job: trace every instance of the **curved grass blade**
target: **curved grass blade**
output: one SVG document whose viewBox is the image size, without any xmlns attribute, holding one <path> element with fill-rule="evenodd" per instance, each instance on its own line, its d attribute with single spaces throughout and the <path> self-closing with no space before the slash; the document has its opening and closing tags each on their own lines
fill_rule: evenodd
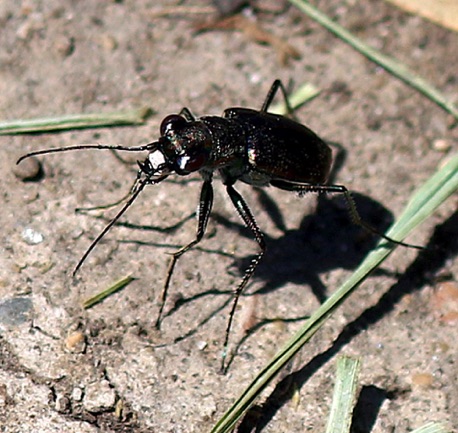
<svg viewBox="0 0 458 433">
<path fill-rule="evenodd" d="M 451 101 L 446 98 L 444 94 L 434 87 L 421 77 L 415 74 L 410 70 L 404 64 L 393 58 L 383 54 L 372 48 L 361 40 L 356 37 L 347 30 L 332 20 L 322 12 L 314 7 L 305 0 L 288 0 L 294 5 L 317 22 L 372 61 L 383 67 L 386 70 L 429 98 L 442 108 L 458 119 L 458 109 Z"/>
<path fill-rule="evenodd" d="M 346 299 L 382 261 L 397 247 L 382 240 L 377 247 L 370 253 L 349 279 L 314 312 L 304 325 L 263 369 L 212 429 L 212 433 L 229 432 L 275 376 L 307 342 Z M 439 170 L 414 194 L 400 217 L 386 234 L 396 240 L 401 241 L 415 228 L 429 216 L 433 213 L 435 209 L 451 195 L 458 190 L 458 154 L 453 157 Z"/>
</svg>

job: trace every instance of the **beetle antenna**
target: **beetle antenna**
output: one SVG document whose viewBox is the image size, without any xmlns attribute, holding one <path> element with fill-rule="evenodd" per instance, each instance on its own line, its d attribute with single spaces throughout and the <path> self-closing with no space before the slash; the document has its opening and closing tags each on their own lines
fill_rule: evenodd
<svg viewBox="0 0 458 433">
<path fill-rule="evenodd" d="M 159 183 L 168 176 L 163 176 L 157 179 L 151 179 L 150 177 L 146 177 L 142 179 L 138 179 L 134 185 L 131 190 L 131 195 L 129 199 L 113 218 L 93 241 L 87 249 L 81 258 L 73 271 L 72 276 L 74 277 L 92 251 L 99 242 L 108 232 L 114 225 L 133 203 L 137 198 L 146 185 L 151 184 L 155 184 Z"/>
<path fill-rule="evenodd" d="M 157 142 L 153 142 L 145 145 L 137 146 L 108 145 L 98 144 L 87 144 L 72 146 L 40 150 L 28 153 L 22 156 L 18 159 L 16 164 L 18 164 L 25 159 L 34 156 L 46 154 L 63 152 L 77 150 L 93 149 L 104 150 L 135 151 L 133 152 L 142 151 L 154 151 L 157 147 Z"/>
<path fill-rule="evenodd" d="M 138 182 L 135 190 L 129 199 L 124 205 L 118 212 L 114 218 L 110 221 L 94 240 L 87 249 L 81 258 L 73 271 L 72 276 L 74 277 L 86 259 L 98 243 L 107 233 L 133 203 L 136 199 L 147 183 L 147 179 L 142 179 L 144 180 Z"/>
</svg>

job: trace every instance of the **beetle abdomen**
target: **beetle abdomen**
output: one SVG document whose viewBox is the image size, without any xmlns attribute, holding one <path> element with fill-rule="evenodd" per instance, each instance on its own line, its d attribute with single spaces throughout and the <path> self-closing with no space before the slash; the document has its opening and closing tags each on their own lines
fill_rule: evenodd
<svg viewBox="0 0 458 433">
<path fill-rule="evenodd" d="M 295 183 L 324 184 L 329 174 L 332 162 L 332 153 L 330 147 L 310 129 L 288 118 L 270 113 L 261 113 L 253 110 L 238 108 L 232 108 L 228 113 L 232 118 L 236 117 L 245 128 L 248 161 L 252 169 L 274 180 L 290 181 Z"/>
</svg>

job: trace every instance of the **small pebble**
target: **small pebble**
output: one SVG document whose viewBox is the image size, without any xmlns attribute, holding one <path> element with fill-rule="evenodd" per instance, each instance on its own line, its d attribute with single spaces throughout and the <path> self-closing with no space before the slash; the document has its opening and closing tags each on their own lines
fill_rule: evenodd
<svg viewBox="0 0 458 433">
<path fill-rule="evenodd" d="M 99 37 L 99 43 L 104 50 L 108 52 L 114 51 L 117 48 L 118 44 L 117 40 L 112 36 L 110 35 L 104 34 Z"/>
<path fill-rule="evenodd" d="M 70 400 L 64 395 L 58 395 L 55 402 L 55 408 L 57 412 L 61 413 L 65 413 L 69 411 L 70 407 Z"/>
<path fill-rule="evenodd" d="M 83 353 L 85 349 L 86 345 L 85 337 L 83 333 L 79 331 L 75 331 L 68 335 L 65 341 L 65 346 L 70 352 L 75 353 Z"/>
<path fill-rule="evenodd" d="M 12 399 L 11 398 L 8 394 L 8 392 L 7 388 L 5 384 L 1 384 L 0 387 L 0 409 L 4 409 Z"/>
<path fill-rule="evenodd" d="M 74 38 L 66 36 L 60 36 L 62 37 L 58 37 L 54 43 L 54 47 L 57 53 L 63 57 L 67 57 L 71 55 L 74 51 L 75 48 L 74 43 Z"/>
<path fill-rule="evenodd" d="M 80 402 L 82 400 L 83 396 L 83 390 L 79 387 L 75 387 L 72 392 L 71 396 L 72 400 L 76 402 Z"/>
<path fill-rule="evenodd" d="M 43 242 L 44 238 L 43 234 L 29 227 L 25 228 L 22 232 L 22 237 L 25 242 L 29 245 L 35 245 L 39 244 Z"/>
<path fill-rule="evenodd" d="M 433 313 L 444 323 L 453 326 L 458 322 L 458 284 L 454 281 L 445 281 L 440 283 L 436 286 L 431 298 L 430 307 Z"/>
<path fill-rule="evenodd" d="M 31 13 L 31 11 L 27 11 L 24 15 L 26 16 L 26 20 L 17 28 L 16 33 L 16 37 L 21 40 L 26 40 L 30 39 L 33 34 L 38 31 L 45 27 L 45 21 L 42 14 L 38 13 Z"/>
<path fill-rule="evenodd" d="M 102 412 L 113 409 L 115 405 L 116 401 L 116 397 L 115 390 L 111 388 L 107 380 L 103 380 L 97 383 L 87 384 L 86 391 L 83 400 L 83 405 L 85 409 L 89 412 L 96 413 Z"/>
<path fill-rule="evenodd" d="M 433 143 L 433 149 L 439 152 L 447 152 L 451 147 L 451 142 L 445 139 L 436 139 Z"/>
<path fill-rule="evenodd" d="M 198 350 L 203 351 L 207 346 L 207 342 L 202 340 L 198 342 L 197 341 L 197 346 Z"/>
<path fill-rule="evenodd" d="M 430 388 L 433 384 L 434 381 L 434 377 L 429 373 L 417 373 L 412 375 L 412 384 L 423 388 Z"/>
<path fill-rule="evenodd" d="M 30 321 L 33 316 L 33 304 L 30 298 L 22 296 L 10 299 L 5 299 L 0 302 L 0 324 L 8 326 L 19 326 Z"/>
<path fill-rule="evenodd" d="M 18 164 L 14 165 L 13 170 L 14 175 L 19 179 L 25 182 L 30 181 L 35 181 L 40 179 L 43 175 L 43 169 L 41 164 L 39 160 L 35 157 L 31 157 L 22 161 Z"/>
</svg>

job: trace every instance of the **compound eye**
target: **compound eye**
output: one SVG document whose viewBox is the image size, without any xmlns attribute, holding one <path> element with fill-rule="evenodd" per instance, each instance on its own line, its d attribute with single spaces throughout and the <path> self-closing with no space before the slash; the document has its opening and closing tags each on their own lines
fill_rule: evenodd
<svg viewBox="0 0 458 433">
<path fill-rule="evenodd" d="M 185 126 L 187 122 L 184 117 L 183 117 L 179 115 L 174 114 L 166 116 L 161 123 L 160 130 L 161 137 L 173 131 L 179 130 L 180 129 Z"/>
<path fill-rule="evenodd" d="M 207 161 L 207 156 L 205 152 L 200 152 L 192 156 L 181 156 L 177 159 L 176 164 L 177 162 L 177 167 L 176 172 L 183 174 L 187 174 L 196 171 L 200 169 L 204 166 Z"/>
</svg>

